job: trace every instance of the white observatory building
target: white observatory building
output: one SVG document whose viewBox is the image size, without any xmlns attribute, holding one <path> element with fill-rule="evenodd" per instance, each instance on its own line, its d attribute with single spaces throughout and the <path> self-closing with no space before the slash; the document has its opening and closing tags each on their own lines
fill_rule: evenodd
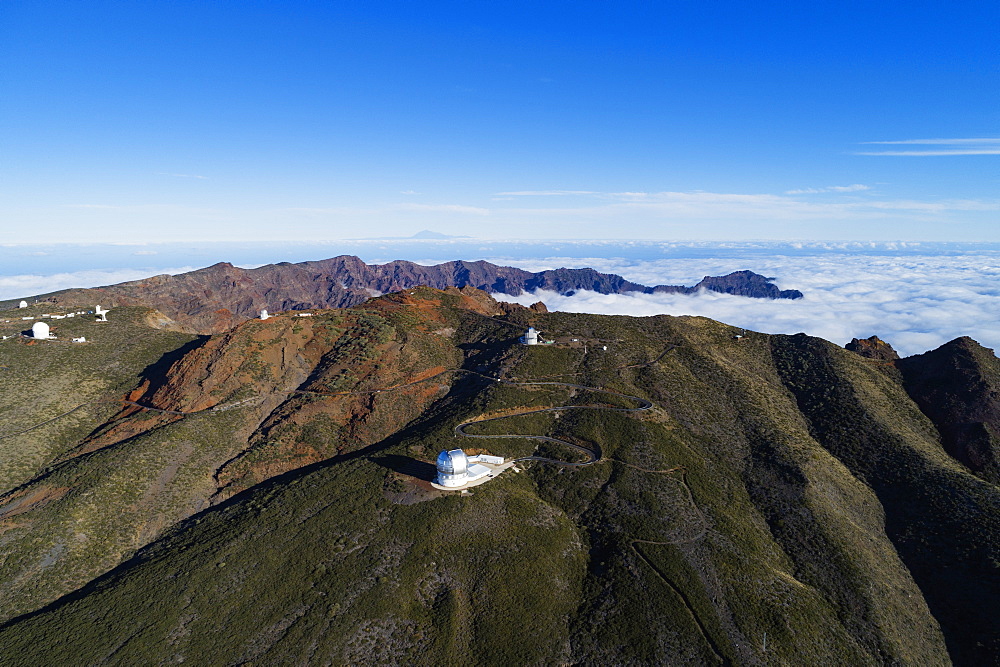
<svg viewBox="0 0 1000 667">
<path fill-rule="evenodd" d="M 524 345 L 537 345 L 539 341 L 538 331 L 533 327 L 529 327 L 525 335 L 520 338 L 520 342 Z"/>
<path fill-rule="evenodd" d="M 266 309 L 261 309 L 259 319 L 263 321 L 269 319 L 270 315 Z"/>
<path fill-rule="evenodd" d="M 23 300 L 19 302 L 18 308 L 27 308 L 28 305 L 26 301 Z"/>
<path fill-rule="evenodd" d="M 437 474 L 436 482 L 445 487 L 456 487 L 463 486 L 468 480 L 468 457 L 461 448 L 448 451 L 442 451 L 439 455 L 436 462 Z"/>
<path fill-rule="evenodd" d="M 49 325 L 44 322 L 35 322 L 32 326 L 32 337 L 36 339 L 47 339 L 51 338 Z"/>
<path fill-rule="evenodd" d="M 441 451 L 436 461 L 437 475 L 435 483 L 441 487 L 456 489 L 466 487 L 487 477 L 493 477 L 505 468 L 498 469 L 497 466 L 503 466 L 505 459 L 501 457 L 486 455 L 475 455 L 470 457 L 461 449 Z"/>
</svg>

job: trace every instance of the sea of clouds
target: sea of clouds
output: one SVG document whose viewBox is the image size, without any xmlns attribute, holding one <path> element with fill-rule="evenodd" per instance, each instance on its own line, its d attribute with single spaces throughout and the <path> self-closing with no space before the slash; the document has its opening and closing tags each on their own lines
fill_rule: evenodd
<svg viewBox="0 0 1000 667">
<path fill-rule="evenodd" d="M 842 254 L 757 257 L 750 266 L 735 265 L 732 258 L 681 258 L 636 261 L 592 258 L 589 263 L 596 269 L 619 274 L 631 280 L 647 284 L 694 284 L 705 275 L 721 275 L 744 267 L 774 278 L 781 289 L 800 289 L 806 296 L 797 300 L 763 300 L 706 292 L 693 295 L 651 294 L 604 295 L 583 290 L 569 297 L 546 291 L 518 296 L 494 295 L 502 299 L 527 305 L 540 299 L 552 310 L 645 316 L 657 314 L 700 315 L 748 329 L 768 333 L 807 333 L 842 345 L 853 339 L 877 335 L 891 344 L 902 356 L 924 352 L 965 334 L 994 349 L 1000 347 L 1000 257 L 991 252 L 983 254 L 908 256 Z M 567 265 L 559 258 L 521 263 L 524 268 L 538 270 Z"/>
<path fill-rule="evenodd" d="M 648 285 L 693 285 L 703 277 L 748 269 L 774 278 L 780 288 L 801 290 L 806 296 L 799 300 L 761 300 L 706 292 L 694 295 L 660 294 L 603 295 L 583 290 L 569 297 L 545 292 L 518 296 L 495 295 L 505 300 L 528 304 L 541 299 L 552 310 L 634 315 L 701 315 L 747 329 L 769 333 L 808 333 L 842 345 L 854 337 L 880 336 L 904 355 L 921 353 L 965 334 L 994 349 L 1000 347 L 1000 244 L 964 244 L 824 242 L 794 243 L 756 242 L 719 243 L 638 241 L 486 241 L 473 238 L 439 241 L 360 240 L 305 244 L 152 244 L 143 246 L 0 246 L 0 299 L 15 299 L 71 287 L 99 286 L 166 273 L 179 273 L 225 260 L 248 269 L 269 262 L 320 259 L 341 254 L 354 254 L 371 263 L 405 258 L 426 265 L 457 259 L 482 260 L 533 270 L 590 267 Z"/>
</svg>

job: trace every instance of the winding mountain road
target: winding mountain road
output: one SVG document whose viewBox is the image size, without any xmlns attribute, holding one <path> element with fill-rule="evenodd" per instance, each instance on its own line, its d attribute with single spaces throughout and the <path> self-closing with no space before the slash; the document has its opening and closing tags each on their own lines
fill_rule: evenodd
<svg viewBox="0 0 1000 667">
<path fill-rule="evenodd" d="M 513 417 L 546 412 L 555 412 L 573 410 L 606 410 L 618 412 L 639 412 L 651 409 L 654 404 L 646 399 L 609 390 L 571 383 L 553 382 L 516 382 L 495 378 L 498 382 L 511 386 L 530 386 L 545 385 L 565 387 L 603 393 L 638 402 L 640 407 L 626 408 L 598 405 L 582 405 L 541 408 L 488 418 L 471 420 L 458 424 L 454 429 L 455 434 L 461 437 L 491 439 L 504 438 L 517 438 L 537 440 L 563 445 L 583 452 L 589 456 L 588 460 L 579 462 L 564 461 L 535 455 L 516 458 L 512 461 L 537 461 L 559 465 L 576 467 L 591 465 L 602 460 L 598 451 L 569 441 L 548 436 L 519 434 L 487 435 L 468 434 L 465 430 L 469 426 Z"/>
</svg>

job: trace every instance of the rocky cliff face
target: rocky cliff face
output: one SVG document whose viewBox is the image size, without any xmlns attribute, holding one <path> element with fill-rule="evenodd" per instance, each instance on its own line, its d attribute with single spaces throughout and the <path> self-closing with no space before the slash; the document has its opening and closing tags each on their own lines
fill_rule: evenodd
<svg viewBox="0 0 1000 667">
<path fill-rule="evenodd" d="M 184 330 L 199 333 L 219 333 L 258 315 L 262 308 L 274 312 L 315 308 L 343 308 L 359 304 L 372 296 L 423 285 L 439 289 L 469 287 L 492 293 L 516 295 L 537 290 L 547 290 L 565 294 L 580 290 L 592 290 L 603 294 L 633 292 L 654 293 L 691 293 L 704 289 L 756 298 L 799 298 L 803 295 L 797 290 L 780 290 L 766 278 L 749 271 L 740 271 L 721 277 L 707 277 L 693 287 L 659 285 L 650 287 L 628 281 L 617 275 L 600 273 L 591 269 L 559 269 L 533 273 L 518 268 L 499 266 L 483 261 L 468 262 L 458 261 L 425 267 L 405 260 L 370 266 L 355 256 L 340 256 L 331 259 L 293 264 L 283 263 L 246 270 L 224 263 L 176 276 L 165 275 L 100 288 L 67 290 L 46 297 L 47 301 L 58 303 L 100 303 L 104 305 L 142 305 L 157 309 Z"/>
<path fill-rule="evenodd" d="M 872 336 L 866 339 L 853 338 L 844 348 L 863 357 L 875 360 L 890 362 L 900 358 L 891 345 L 882 340 L 876 336 Z"/>
</svg>

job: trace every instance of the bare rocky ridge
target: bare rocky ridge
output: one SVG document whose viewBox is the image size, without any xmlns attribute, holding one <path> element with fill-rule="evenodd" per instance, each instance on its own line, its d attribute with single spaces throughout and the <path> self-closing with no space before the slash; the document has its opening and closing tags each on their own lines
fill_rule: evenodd
<svg viewBox="0 0 1000 667">
<path fill-rule="evenodd" d="M 488 292 L 514 295 L 541 290 L 570 294 L 578 290 L 589 290 L 604 294 L 635 292 L 692 294 L 702 289 L 753 298 L 794 299 L 803 297 L 799 290 L 781 290 L 768 278 L 750 271 L 740 271 L 717 277 L 706 277 L 693 287 L 664 285 L 650 287 L 591 269 L 559 269 L 535 272 L 478 261 L 456 261 L 430 266 L 399 260 L 380 265 L 368 265 L 356 256 L 344 255 L 325 260 L 296 263 L 278 263 L 247 270 L 223 263 L 176 276 L 164 275 L 97 288 L 64 290 L 44 297 L 46 301 L 59 304 L 82 303 L 100 303 L 104 305 L 139 305 L 155 308 L 182 330 L 197 333 L 219 333 L 258 315 L 261 308 L 274 312 L 315 308 L 343 308 L 356 305 L 374 296 L 422 285 L 438 289 L 472 287 Z"/>
</svg>

